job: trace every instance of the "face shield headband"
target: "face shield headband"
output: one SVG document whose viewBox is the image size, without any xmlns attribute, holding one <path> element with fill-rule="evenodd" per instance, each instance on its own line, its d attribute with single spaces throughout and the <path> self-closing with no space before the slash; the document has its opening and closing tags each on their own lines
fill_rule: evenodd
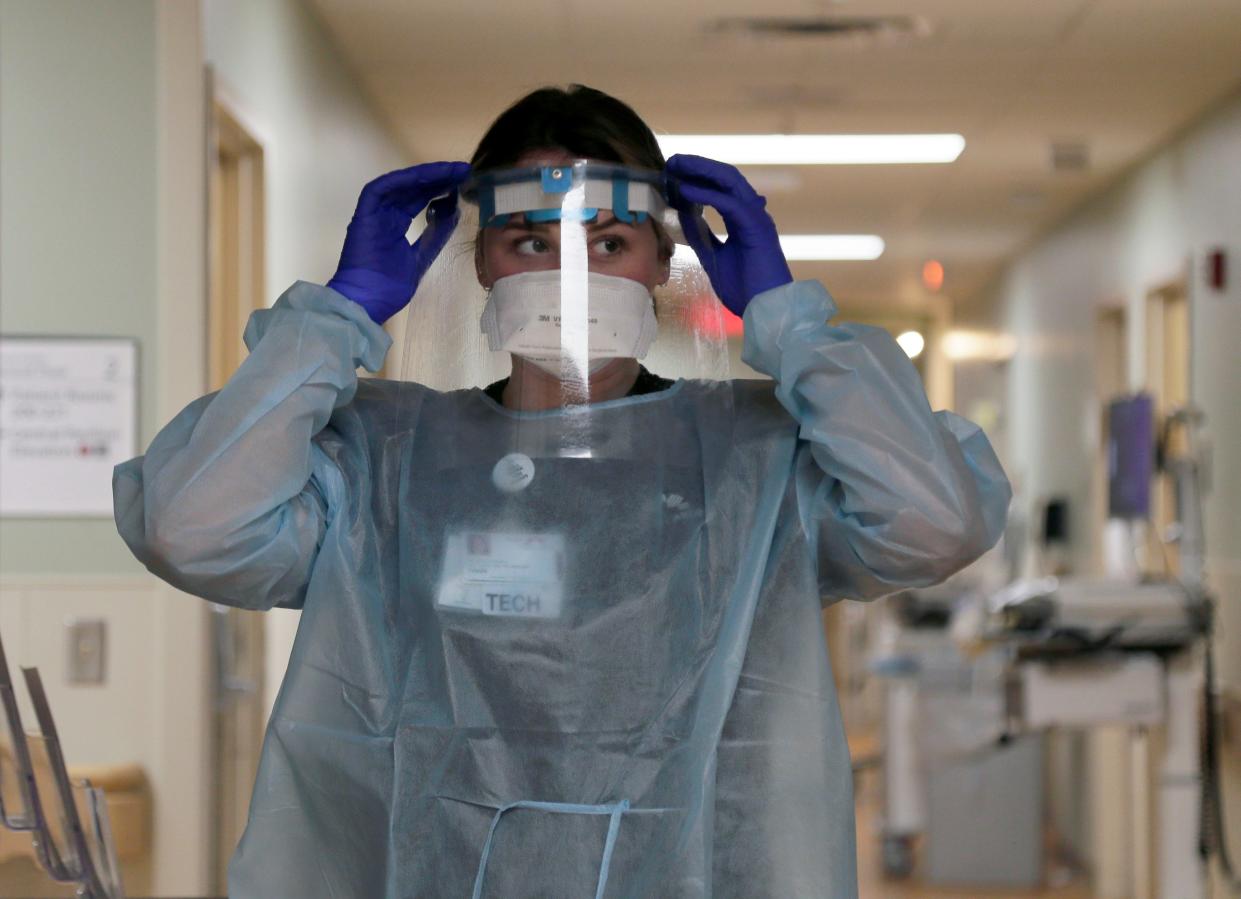
<svg viewBox="0 0 1241 899">
<path fill-rule="evenodd" d="M 478 206 L 480 227 L 502 227 L 515 214 L 523 214 L 529 223 L 572 221 L 595 222 L 601 209 L 610 210 L 619 222 L 641 225 L 649 216 L 666 227 L 676 219 L 670 212 L 664 196 L 661 173 L 652 170 L 579 160 L 568 164 L 502 170 L 482 173 L 471 178 L 461 188 L 461 199 Z M 566 196 L 574 187 L 582 185 L 584 189 L 580 204 L 565 204 Z"/>
<path fill-rule="evenodd" d="M 684 243 L 676 212 L 667 203 L 662 171 L 585 160 L 553 159 L 543 164 L 477 172 L 460 187 L 460 223 L 424 278 L 403 322 L 404 338 L 400 378 L 445 391 L 489 384 L 509 374 L 516 359 L 535 363 L 573 394 L 606 358 L 633 358 L 663 377 L 716 381 L 729 378 L 729 351 L 721 307 L 702 268 L 689 253 L 672 253 L 674 244 Z M 529 223 L 526 213 L 545 220 Z"/>
</svg>

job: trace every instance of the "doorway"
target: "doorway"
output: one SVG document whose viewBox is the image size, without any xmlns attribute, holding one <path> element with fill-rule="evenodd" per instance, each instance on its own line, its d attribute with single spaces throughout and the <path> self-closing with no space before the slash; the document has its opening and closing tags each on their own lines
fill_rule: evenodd
<svg viewBox="0 0 1241 899">
<path fill-rule="evenodd" d="M 264 305 L 264 148 L 222 101 L 213 97 L 209 135 L 209 287 L 207 345 L 209 390 L 219 390 L 239 367 L 246 353 L 241 334 L 251 312 Z M 263 700 L 264 620 L 262 613 L 211 605 L 214 685 L 212 723 L 212 839 L 211 872 L 213 892 L 224 895 L 228 862 L 244 830 L 265 725 Z"/>
<path fill-rule="evenodd" d="M 1190 400 L 1190 331 L 1189 308 L 1185 280 L 1178 279 L 1158 287 L 1147 294 L 1145 309 L 1145 385 L 1154 398 L 1155 421 L 1162 422 L 1169 413 L 1186 405 Z M 1151 499 L 1150 566 L 1156 570 L 1161 563 L 1168 576 L 1179 577 L 1180 565 L 1178 545 L 1167 541 L 1169 530 L 1176 520 L 1175 495 L 1171 476 L 1156 479 Z M 1174 443 L 1164 449 L 1174 454 L 1185 452 L 1186 447 L 1174 441 L 1184 441 L 1184 434 L 1178 431 L 1170 435 Z"/>
</svg>

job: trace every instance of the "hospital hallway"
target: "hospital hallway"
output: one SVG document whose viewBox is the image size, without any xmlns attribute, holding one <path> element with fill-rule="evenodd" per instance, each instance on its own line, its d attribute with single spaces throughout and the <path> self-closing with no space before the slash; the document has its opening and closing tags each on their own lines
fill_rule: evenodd
<svg viewBox="0 0 1241 899">
<path fill-rule="evenodd" d="M 579 899 L 1241 899 L 1241 0 L 113 0 L 0 0 L 0 898 Z"/>
</svg>

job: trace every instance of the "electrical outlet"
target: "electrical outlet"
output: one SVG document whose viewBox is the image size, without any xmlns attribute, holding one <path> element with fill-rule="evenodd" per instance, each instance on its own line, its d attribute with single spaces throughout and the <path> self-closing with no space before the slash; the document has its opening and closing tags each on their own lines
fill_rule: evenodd
<svg viewBox="0 0 1241 899">
<path fill-rule="evenodd" d="M 68 682 L 74 685 L 102 685 L 106 678 L 106 622 L 102 619 L 86 619 L 67 622 Z"/>
</svg>

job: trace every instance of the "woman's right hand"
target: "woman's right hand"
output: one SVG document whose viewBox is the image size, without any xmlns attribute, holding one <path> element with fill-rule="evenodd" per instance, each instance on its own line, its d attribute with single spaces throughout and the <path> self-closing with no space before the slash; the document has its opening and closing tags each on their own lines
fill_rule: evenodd
<svg viewBox="0 0 1241 899">
<path fill-rule="evenodd" d="M 327 286 L 361 305 L 376 323 L 381 324 L 404 307 L 413 295 L 421 279 L 450 236 L 457 223 L 457 186 L 469 175 L 470 166 L 463 162 L 438 162 L 419 165 L 386 174 L 368 183 L 362 190 L 355 213 L 348 227 L 339 265 Z M 427 207 L 428 226 L 412 246 L 405 237 L 412 220 Z"/>
</svg>

